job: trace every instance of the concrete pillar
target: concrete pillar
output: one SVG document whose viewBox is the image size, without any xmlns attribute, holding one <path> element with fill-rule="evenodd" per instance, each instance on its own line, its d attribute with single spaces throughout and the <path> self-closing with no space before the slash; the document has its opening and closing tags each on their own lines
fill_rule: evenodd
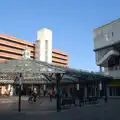
<svg viewBox="0 0 120 120">
<path fill-rule="evenodd" d="M 108 95 L 107 92 L 108 94 L 107 90 L 107 86 L 108 86 L 106 82 L 104 82 L 103 85 L 105 98 L 105 102 L 109 101 L 108 100 Z"/>
<path fill-rule="evenodd" d="M 112 87 L 111 91 L 112 89 L 112 96 L 114 96 L 114 88 Z"/>
<path fill-rule="evenodd" d="M 10 96 L 13 96 L 13 86 L 11 86 Z"/>
<path fill-rule="evenodd" d="M 96 94 L 97 98 L 100 98 L 100 93 L 99 82 L 97 84 L 97 89 Z"/>
<path fill-rule="evenodd" d="M 76 86 L 77 90 L 79 90 L 80 84 L 77 84 L 77 88 Z"/>
<path fill-rule="evenodd" d="M 73 96 L 72 94 L 74 104 L 75 104 L 76 98 L 76 84 L 74 82 L 73 91 Z"/>
<path fill-rule="evenodd" d="M 69 98 L 70 96 L 70 90 L 69 86 L 67 90 L 68 96 Z"/>
<path fill-rule="evenodd" d="M 99 84 L 99 86 L 100 98 L 102 97 L 102 90 L 104 89 L 104 85 L 103 82 L 100 81 Z"/>
<path fill-rule="evenodd" d="M 102 72 L 102 66 L 99 66 L 99 71 Z"/>
<path fill-rule="evenodd" d="M 109 98 L 110 95 L 109 86 L 107 86 L 107 94 Z"/>
<path fill-rule="evenodd" d="M 8 91 L 10 91 L 11 87 L 10 83 L 8 86 Z"/>
<path fill-rule="evenodd" d="M 85 85 L 84 92 L 84 96 L 86 99 L 87 95 L 87 85 Z"/>
<path fill-rule="evenodd" d="M 47 91 L 46 89 L 46 85 L 44 83 L 43 87 L 43 91 L 42 92 L 45 97 L 46 95 L 46 91 Z"/>
<path fill-rule="evenodd" d="M 117 96 L 116 93 L 116 87 L 114 88 L 115 92 L 115 96 Z"/>
<path fill-rule="evenodd" d="M 91 90 L 92 88 L 92 96 L 94 96 L 94 86 L 93 84 Z"/>
<path fill-rule="evenodd" d="M 81 107 L 81 95 L 82 97 L 80 87 L 80 83 L 77 85 L 78 89 L 77 87 L 78 92 L 79 102 L 79 107 Z"/>
<path fill-rule="evenodd" d="M 44 83 L 43 90 L 46 91 L 46 85 Z"/>
<path fill-rule="evenodd" d="M 96 85 L 94 85 L 94 96 L 96 97 L 97 96 L 96 93 Z"/>
<path fill-rule="evenodd" d="M 33 92 L 34 88 L 33 84 L 32 83 L 31 89 Z"/>
</svg>

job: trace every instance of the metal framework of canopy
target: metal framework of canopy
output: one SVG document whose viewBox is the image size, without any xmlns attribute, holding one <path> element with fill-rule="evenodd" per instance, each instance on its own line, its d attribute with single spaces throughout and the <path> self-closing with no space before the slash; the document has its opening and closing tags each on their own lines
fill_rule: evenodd
<svg viewBox="0 0 120 120">
<path fill-rule="evenodd" d="M 50 79 L 52 79 L 52 74 L 58 73 L 62 74 L 66 72 L 62 70 L 59 70 L 55 67 L 51 65 L 41 61 L 32 60 L 28 59 L 22 59 L 20 60 L 9 60 L 6 62 L 4 62 L 0 63 L 0 83 L 9 83 L 9 82 L 11 83 L 15 81 L 16 80 L 17 82 L 17 77 L 19 77 L 19 75 L 21 72 L 24 78 L 23 79 L 23 83 L 31 83 L 33 84 L 36 83 L 34 84 L 47 83 L 45 82 L 49 83 L 50 81 L 46 79 L 46 75 L 49 76 Z"/>
<path fill-rule="evenodd" d="M 112 79 L 112 77 L 101 73 L 94 72 L 90 72 L 83 70 L 78 70 L 70 68 L 58 67 L 56 67 L 60 70 L 66 71 L 65 72 L 65 74 L 70 77 L 72 77 L 76 82 L 76 80 L 89 81 L 100 80 L 100 81 L 104 80 L 108 79 L 106 80 L 111 79 Z"/>
<path fill-rule="evenodd" d="M 28 59 L 22 59 L 18 60 L 8 60 L 7 62 L 1 63 L 0 64 L 0 72 L 11 73 L 28 73 L 26 74 L 33 73 L 38 73 L 36 74 L 43 73 L 64 73 L 64 72 L 63 70 L 59 70 L 55 68 L 57 67 L 54 67 L 51 65 L 41 61 L 32 60 Z"/>
<path fill-rule="evenodd" d="M 85 81 L 92 80 L 99 80 L 112 79 L 110 78 L 112 77 L 101 74 L 99 74 L 94 72 L 90 72 L 81 70 L 78 70 L 70 68 L 61 67 L 46 63 L 46 62 L 39 61 L 27 59 L 22 59 L 18 60 L 8 60 L 7 62 L 1 63 L 0 64 L 0 83 L 14 82 L 14 81 L 19 74 L 20 73 L 22 73 L 24 77 L 23 79 L 23 83 L 30 83 L 34 84 L 35 82 L 37 84 L 41 83 L 45 83 L 56 82 L 55 77 L 55 73 L 65 74 L 61 82 L 65 82 L 65 81 L 69 83 L 70 82 L 76 82 L 80 80 Z"/>
<path fill-rule="evenodd" d="M 6 79 L 9 84 L 9 81 L 13 80 L 14 82 L 17 81 L 16 84 L 18 83 L 19 85 L 19 99 L 18 110 L 20 113 L 21 109 L 21 85 L 27 83 L 31 84 L 35 83 L 41 83 L 41 81 L 42 80 L 43 80 L 42 82 L 55 83 L 56 83 L 57 95 L 57 109 L 58 113 L 61 109 L 60 105 L 61 107 L 60 101 L 61 103 L 60 96 L 60 82 L 64 82 L 71 83 L 70 81 L 72 81 L 76 82 L 76 81 L 80 83 L 80 81 L 99 80 L 103 80 L 107 79 L 108 81 L 109 77 L 108 76 L 100 75 L 102 74 L 97 74 L 92 72 L 88 72 L 80 70 L 81 71 L 69 68 L 60 67 L 49 64 L 41 61 L 31 60 L 21 59 L 23 60 L 10 60 L 4 63 L 0 63 L 0 81 L 4 81 L 4 83 Z M 1 80 L 1 78 L 5 78 L 5 80 Z M 20 78 L 23 77 L 22 79 Z M 9 76 L 9 80 L 8 78 Z"/>
</svg>

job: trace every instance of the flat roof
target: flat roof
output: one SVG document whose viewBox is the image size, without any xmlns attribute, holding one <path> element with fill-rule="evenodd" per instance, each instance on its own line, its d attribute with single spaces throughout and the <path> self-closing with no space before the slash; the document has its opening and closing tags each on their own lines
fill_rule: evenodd
<svg viewBox="0 0 120 120">
<path fill-rule="evenodd" d="M 108 24 L 105 24 L 101 26 L 94 29 L 93 31 L 95 31 L 106 26 L 116 22 L 119 21 L 120 21 L 120 18 L 117 19 L 112 21 L 107 23 Z"/>
</svg>

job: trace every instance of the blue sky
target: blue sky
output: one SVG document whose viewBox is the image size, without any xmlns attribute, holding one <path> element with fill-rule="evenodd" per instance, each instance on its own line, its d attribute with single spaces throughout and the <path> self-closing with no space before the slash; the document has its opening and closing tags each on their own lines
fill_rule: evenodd
<svg viewBox="0 0 120 120">
<path fill-rule="evenodd" d="M 93 29 L 107 23 L 120 17 L 120 1 L 118 0 L 113 0 L 115 1 L 109 0 L 64 0 L 0 0 L 0 33 L 2 33 L 18 37 L 25 40 L 34 41 L 36 40 L 36 31 L 43 27 L 50 28 L 53 32 L 53 48 L 61 50 L 69 53 L 69 66 L 74 68 L 87 70 L 98 71 L 98 68 L 95 63 L 95 55 L 93 51 Z"/>
</svg>

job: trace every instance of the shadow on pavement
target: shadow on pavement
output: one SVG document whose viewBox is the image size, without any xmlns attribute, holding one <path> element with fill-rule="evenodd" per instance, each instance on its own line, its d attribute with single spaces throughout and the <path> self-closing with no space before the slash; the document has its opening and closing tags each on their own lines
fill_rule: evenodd
<svg viewBox="0 0 120 120">
<path fill-rule="evenodd" d="M 2 104 L 3 110 L 0 106 L 0 116 L 1 120 L 6 120 L 10 119 L 15 120 L 32 120 L 36 119 L 37 120 L 41 119 L 46 120 L 80 120 L 120 120 L 120 111 L 119 113 L 120 107 L 120 100 L 116 99 L 111 99 L 107 102 L 109 103 L 104 103 L 104 101 L 101 102 L 100 105 L 94 105 L 89 107 L 79 108 L 79 109 L 75 107 L 70 109 L 66 111 L 62 111 L 59 113 L 56 112 L 56 104 L 55 100 L 52 104 L 50 104 L 47 99 L 42 105 L 38 105 L 38 103 L 34 104 L 31 104 L 31 105 L 24 101 L 22 101 L 22 112 L 20 113 L 17 112 L 17 103 L 9 104 L 8 105 L 8 107 L 4 108 L 4 106 L 7 106 L 7 104 Z M 50 111 L 54 111 L 55 112 L 50 112 Z"/>
</svg>

